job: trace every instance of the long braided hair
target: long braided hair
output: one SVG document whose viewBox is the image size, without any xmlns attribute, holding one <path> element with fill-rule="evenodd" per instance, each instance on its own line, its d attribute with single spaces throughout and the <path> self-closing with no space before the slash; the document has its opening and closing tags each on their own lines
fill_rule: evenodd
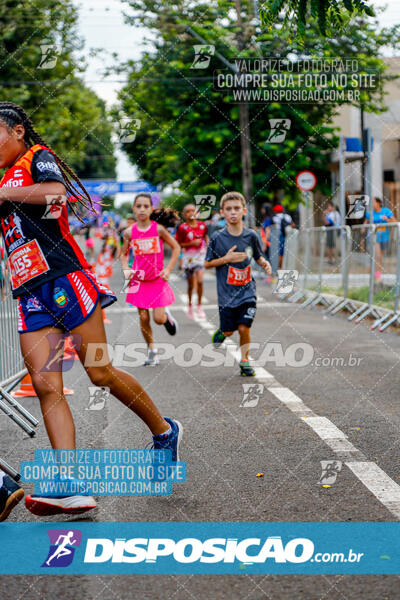
<svg viewBox="0 0 400 600">
<path fill-rule="evenodd" d="M 15 103 L 9 102 L 0 102 L 0 121 L 4 122 L 8 127 L 12 128 L 16 125 L 23 125 L 25 130 L 24 140 L 28 147 L 38 144 L 45 146 L 54 156 L 63 176 L 65 187 L 68 195 L 75 198 L 82 206 L 91 211 L 96 212 L 91 197 L 78 177 L 71 167 L 52 150 L 35 129 L 30 119 L 24 109 Z M 82 222 L 84 222 L 71 202 L 67 199 L 67 203 L 77 218 Z"/>
</svg>

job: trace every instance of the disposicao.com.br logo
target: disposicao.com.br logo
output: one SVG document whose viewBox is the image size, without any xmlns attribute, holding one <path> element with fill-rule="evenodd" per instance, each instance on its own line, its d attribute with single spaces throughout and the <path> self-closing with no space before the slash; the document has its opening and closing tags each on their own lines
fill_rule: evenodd
<svg viewBox="0 0 400 600">
<path fill-rule="evenodd" d="M 313 541 L 307 538 L 296 538 L 289 540 L 285 545 L 280 536 L 270 536 L 264 539 L 260 538 L 210 538 L 202 540 L 194 537 L 189 537 L 176 540 L 169 538 L 118 538 L 114 539 L 102 538 L 91 538 L 87 540 L 84 558 L 84 563 L 155 563 L 166 558 L 180 564 L 200 563 L 209 564 L 238 562 L 245 565 L 260 564 L 270 561 L 277 563 L 292 563 L 296 564 L 310 562 L 330 563 L 347 562 L 359 562 L 363 555 L 350 549 L 346 552 L 325 553 L 315 552 Z"/>
</svg>

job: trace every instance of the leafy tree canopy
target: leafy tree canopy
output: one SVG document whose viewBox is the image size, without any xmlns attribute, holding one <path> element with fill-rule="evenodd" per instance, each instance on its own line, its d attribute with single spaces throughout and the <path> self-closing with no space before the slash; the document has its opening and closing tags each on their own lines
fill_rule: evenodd
<svg viewBox="0 0 400 600">
<path fill-rule="evenodd" d="M 111 140 L 112 124 L 106 114 L 104 102 L 92 91 L 85 86 L 81 78 L 85 65 L 78 56 L 83 44 L 76 33 L 77 11 L 71 1 L 37 0 L 24 1 L 0 0 L 1 19 L 0 42 L 0 100 L 13 101 L 23 106 L 30 116 L 35 126 L 49 145 L 75 168 L 81 177 L 114 177 L 116 162 L 113 145 Z"/>
<path fill-rule="evenodd" d="M 349 22 L 344 32 L 335 39 L 329 40 L 320 35 L 314 19 L 307 22 L 302 48 L 293 43 L 290 32 L 281 18 L 269 29 L 260 33 L 255 30 L 253 2 L 242 2 L 240 26 L 232 3 L 222 0 L 194 3 L 178 1 L 167 4 L 157 0 L 125 0 L 134 13 L 126 18 L 134 25 L 139 23 L 147 27 L 156 38 L 154 48 L 145 52 L 141 60 L 121 67 L 125 72 L 128 67 L 128 81 L 120 95 L 120 104 L 115 113 L 118 118 L 124 115 L 139 123 L 135 139 L 123 146 L 131 161 L 138 166 L 141 176 L 162 187 L 174 183 L 186 200 L 192 200 L 195 194 L 214 194 L 218 197 L 228 189 L 241 189 L 240 135 L 239 108 L 230 97 L 213 90 L 213 70 L 227 67 L 218 60 L 217 52 L 231 60 L 238 56 L 249 58 L 272 57 L 297 61 L 308 58 L 357 58 L 362 71 L 374 70 L 383 75 L 386 66 L 379 57 L 383 46 L 400 47 L 400 38 L 396 28 L 380 29 L 373 20 L 358 17 Z M 330 194 L 330 177 L 328 166 L 331 151 L 338 146 L 331 120 L 337 109 L 336 104 L 284 104 L 274 103 L 249 104 L 254 199 L 258 204 L 283 190 L 285 203 L 292 207 L 297 205 L 299 198 L 295 182 L 296 173 L 310 167 L 317 175 L 319 189 Z M 216 49 L 207 69 L 193 69 L 194 45 L 199 43 L 192 32 L 199 35 Z M 383 77 L 376 90 L 364 90 L 361 95 L 361 103 L 366 110 L 384 111 Z M 291 127 L 283 144 L 268 141 L 271 129 L 269 119 L 290 119 Z"/>
</svg>

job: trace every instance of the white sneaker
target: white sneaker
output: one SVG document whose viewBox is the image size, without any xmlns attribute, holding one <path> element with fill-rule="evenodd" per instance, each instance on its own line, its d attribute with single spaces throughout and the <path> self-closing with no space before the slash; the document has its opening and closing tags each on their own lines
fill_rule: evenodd
<svg viewBox="0 0 400 600">
<path fill-rule="evenodd" d="M 158 354 L 157 350 L 148 350 L 148 355 L 143 364 L 145 366 L 155 366 L 159 364 L 159 361 Z"/>
<path fill-rule="evenodd" d="M 96 502 L 92 496 L 77 496 L 55 497 L 42 497 L 35 495 L 28 495 L 25 499 L 26 508 L 35 515 L 44 516 L 59 514 L 80 514 L 89 511 L 97 506 Z"/>
</svg>

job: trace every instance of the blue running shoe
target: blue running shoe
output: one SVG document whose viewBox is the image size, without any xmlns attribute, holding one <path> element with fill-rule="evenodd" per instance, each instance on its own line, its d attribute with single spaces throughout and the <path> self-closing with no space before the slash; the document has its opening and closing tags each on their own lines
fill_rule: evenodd
<svg viewBox="0 0 400 600">
<path fill-rule="evenodd" d="M 226 338 L 223 333 L 219 328 L 218 330 L 216 330 L 212 336 L 212 343 L 215 348 L 219 348 L 222 344 Z"/>
<path fill-rule="evenodd" d="M 19 502 L 23 498 L 24 494 L 24 490 L 10 477 L 4 473 L 5 472 L 0 471 L 0 478 L 3 474 L 2 480 L 2 484 L 0 488 L 0 521 L 4 521 L 9 515 L 11 511 Z"/>
<path fill-rule="evenodd" d="M 250 364 L 248 360 L 241 360 L 239 364 L 240 364 L 240 372 L 241 376 L 249 377 L 250 376 L 255 376 L 256 374 L 255 370 L 253 368 Z"/>
<path fill-rule="evenodd" d="M 179 445 L 182 438 L 183 432 L 183 427 L 179 421 L 164 417 L 165 421 L 169 424 L 171 428 L 171 432 L 168 434 L 161 434 L 153 436 L 153 449 L 157 450 L 164 449 L 172 449 L 172 461 L 174 462 L 179 461 Z"/>
</svg>

